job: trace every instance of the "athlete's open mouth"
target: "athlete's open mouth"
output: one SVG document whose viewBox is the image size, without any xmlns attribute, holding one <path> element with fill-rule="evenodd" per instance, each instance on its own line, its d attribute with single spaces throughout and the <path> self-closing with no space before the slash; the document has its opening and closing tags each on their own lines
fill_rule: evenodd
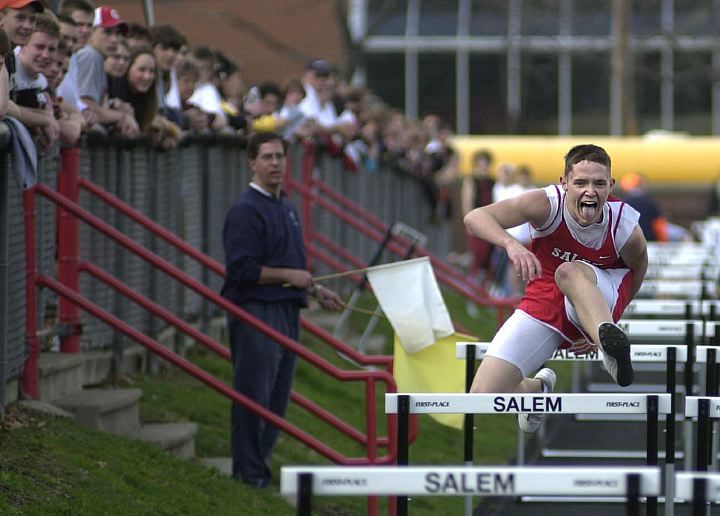
<svg viewBox="0 0 720 516">
<path fill-rule="evenodd" d="M 593 219 L 596 213 L 598 205 L 597 201 L 582 201 L 580 204 L 580 212 L 583 217 L 587 220 Z"/>
</svg>

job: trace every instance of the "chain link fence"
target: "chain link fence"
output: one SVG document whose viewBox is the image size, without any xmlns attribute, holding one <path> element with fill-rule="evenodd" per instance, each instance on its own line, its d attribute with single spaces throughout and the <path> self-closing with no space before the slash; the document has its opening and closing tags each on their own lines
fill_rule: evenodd
<svg viewBox="0 0 720 516">
<path fill-rule="evenodd" d="M 130 146 L 101 138 L 86 141 L 81 151 L 80 175 L 105 189 L 220 262 L 224 262 L 221 234 L 225 213 L 247 185 L 251 177 L 245 153 L 237 137 L 202 137 L 174 151 L 157 151 L 141 144 Z M 0 159 L 0 389 L 20 375 L 27 353 L 25 334 L 25 252 L 22 192 L 13 179 L 7 152 Z M 428 248 L 442 256 L 448 251 L 448 223 L 432 223 L 432 214 L 419 181 L 387 170 L 374 174 L 350 172 L 344 168 L 340 159 L 320 154 L 315 161 L 315 175 L 386 222 L 401 221 L 431 235 Z M 219 311 L 173 279 L 81 222 L 80 227 L 80 256 L 121 279 L 127 285 L 185 319 L 200 320 L 202 328 Z M 216 291 L 221 289 L 222 279 L 81 188 L 79 201 L 85 209 Z M 156 336 L 165 324 L 88 274 L 80 274 L 80 293 L 144 333 Z M 323 234 L 365 262 L 376 252 L 379 244 L 353 230 L 319 207 L 313 209 L 313 230 Z M 38 265 L 40 274 L 55 276 L 57 267 L 56 245 L 57 225 L 55 205 L 38 196 Z M 83 312 L 82 350 L 121 349 L 125 345 L 124 337 Z M 43 290 L 39 298 L 39 328 L 51 323 L 57 304 L 56 295 Z M 38 180 L 55 189 L 60 168 L 59 159 L 43 159 Z M 295 145 L 290 154 L 290 173 L 297 179 L 302 178 L 303 148 Z M 331 271 L 316 260 L 316 275 Z M 3 403 L 7 396 L 0 396 L 0 411 Z M 292 200 L 299 206 L 300 199 L 295 195 Z"/>
</svg>

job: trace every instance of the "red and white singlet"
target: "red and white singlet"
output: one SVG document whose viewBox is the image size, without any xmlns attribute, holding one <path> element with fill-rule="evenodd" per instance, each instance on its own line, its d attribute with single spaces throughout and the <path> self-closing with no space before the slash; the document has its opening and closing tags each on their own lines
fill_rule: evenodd
<svg viewBox="0 0 720 516">
<path fill-rule="evenodd" d="M 610 306 L 614 322 L 619 319 L 630 301 L 632 273 L 623 262 L 619 252 L 626 243 L 639 219 L 639 213 L 629 205 L 611 196 L 603 208 L 603 221 L 584 228 L 571 218 L 565 206 L 566 193 L 558 186 L 552 185 L 544 188 L 552 207 L 550 216 L 541 228 L 532 228 L 531 249 L 538 259 L 542 267 L 542 273 L 540 277 L 528 283 L 525 295 L 517 307 L 533 318 L 559 332 L 567 341 L 560 347 L 567 348 L 574 341 L 586 337 L 569 319 L 566 312 L 565 297 L 556 284 L 554 277 L 556 269 L 563 263 L 578 260 L 589 263 L 600 269 L 627 269 L 617 290 L 617 298 L 614 306 Z"/>
</svg>

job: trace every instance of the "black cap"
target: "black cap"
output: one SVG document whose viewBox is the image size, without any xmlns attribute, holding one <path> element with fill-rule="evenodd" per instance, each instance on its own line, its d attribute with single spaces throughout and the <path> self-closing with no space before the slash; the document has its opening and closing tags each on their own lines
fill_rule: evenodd
<svg viewBox="0 0 720 516">
<path fill-rule="evenodd" d="M 313 70 L 317 76 L 329 76 L 335 72 L 333 65 L 329 61 L 322 59 L 315 59 L 306 64 L 306 69 Z"/>
</svg>

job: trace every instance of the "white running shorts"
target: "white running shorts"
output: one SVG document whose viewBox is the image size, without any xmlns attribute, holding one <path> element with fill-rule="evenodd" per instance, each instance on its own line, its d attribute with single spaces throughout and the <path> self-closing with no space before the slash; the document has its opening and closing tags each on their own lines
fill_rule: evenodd
<svg viewBox="0 0 720 516">
<path fill-rule="evenodd" d="M 497 332 L 485 355 L 502 359 L 516 366 L 521 372 L 524 377 L 528 377 L 545 363 L 566 340 L 557 329 L 532 317 L 521 310 L 516 310 Z M 599 288 L 612 313 L 618 298 L 618 291 L 623 278 L 628 273 L 629 269 L 601 269 L 586 263 L 594 270 Z M 565 298 L 566 314 L 572 323 L 581 328 L 576 310 L 568 298 Z"/>
</svg>

